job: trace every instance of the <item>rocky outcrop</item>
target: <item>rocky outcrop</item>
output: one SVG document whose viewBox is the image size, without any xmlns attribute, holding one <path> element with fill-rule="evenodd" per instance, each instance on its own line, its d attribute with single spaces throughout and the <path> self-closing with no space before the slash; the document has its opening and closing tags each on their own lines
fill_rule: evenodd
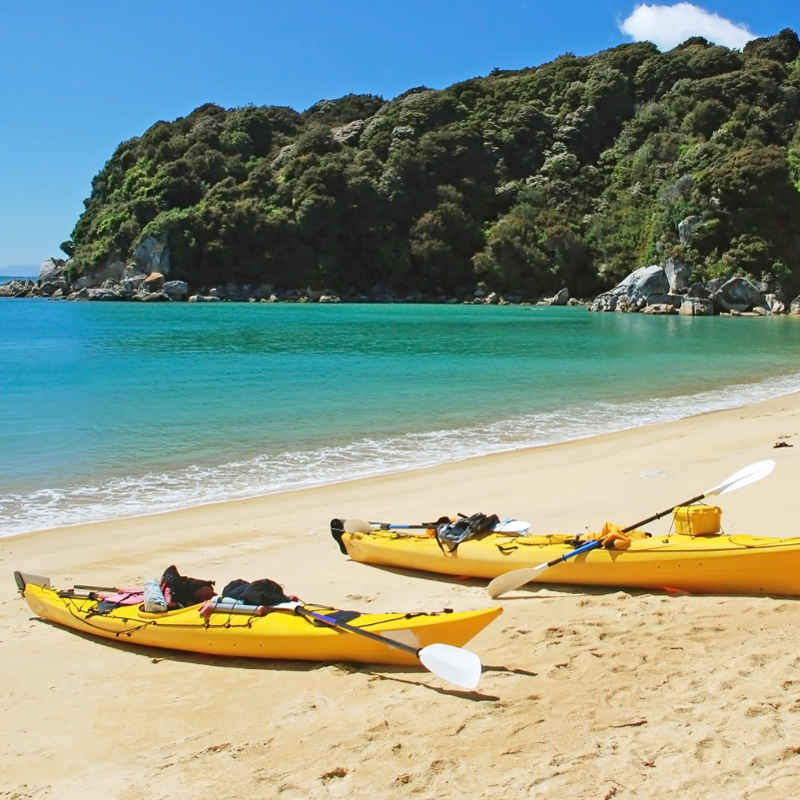
<svg viewBox="0 0 800 800">
<path fill-rule="evenodd" d="M 124 261 L 118 256 L 111 256 L 100 269 L 92 273 L 86 273 L 77 278 L 73 283 L 73 289 L 79 290 L 85 288 L 94 288 L 99 287 L 108 281 L 117 283 L 125 277 L 126 273 L 126 266 Z"/>
<path fill-rule="evenodd" d="M 36 285 L 34 281 L 27 279 L 16 279 L 0 284 L 0 297 L 22 297 L 31 296 L 32 291 Z"/>
<path fill-rule="evenodd" d="M 746 277 L 735 277 L 727 279 L 713 279 L 704 285 L 697 282 L 689 283 L 690 271 L 678 262 L 668 260 L 664 268 L 654 265 L 636 270 L 630 274 L 613 289 L 598 296 L 591 302 L 589 309 L 593 311 L 612 311 L 625 312 L 646 311 L 650 313 L 679 313 L 683 315 L 707 315 L 716 313 L 769 315 L 786 313 L 786 303 L 765 284 L 759 286 Z M 668 292 L 659 293 L 666 284 Z"/>
<path fill-rule="evenodd" d="M 162 273 L 154 271 L 147 275 L 142 284 L 145 293 L 149 294 L 161 291 L 164 285 L 164 276 Z"/>
<path fill-rule="evenodd" d="M 117 288 L 113 283 L 109 282 L 108 285 L 100 287 L 84 288 L 86 299 L 93 301 L 119 301 L 125 299 Z"/>
<path fill-rule="evenodd" d="M 597 296 L 588 307 L 593 311 L 645 311 L 649 313 L 671 313 L 673 309 L 684 315 L 706 315 L 716 313 L 740 314 L 744 313 L 765 314 L 786 314 L 786 305 L 773 286 L 762 280 L 757 284 L 745 277 L 717 278 L 704 283 L 692 280 L 692 268 L 673 257 L 666 257 L 663 266 L 656 264 L 636 269 L 612 289 Z M 703 219 L 696 215 L 688 215 L 676 225 L 679 244 L 685 248 L 691 247 Z M 679 179 L 675 189 L 684 194 L 691 188 L 692 178 L 687 175 Z M 657 247 L 658 254 L 666 250 L 665 241 L 659 241 Z M 800 298 L 793 301 L 793 307 Z"/>
<path fill-rule="evenodd" d="M 695 215 L 691 215 L 678 222 L 677 229 L 680 243 L 684 245 L 690 246 L 695 237 L 695 232 L 697 225 L 700 221 L 700 217 Z"/>
<path fill-rule="evenodd" d="M 672 294 L 684 294 L 689 285 L 689 281 L 691 274 L 690 268 L 686 265 L 671 258 L 665 262 L 664 269 L 669 285 L 669 292 Z"/>
<path fill-rule="evenodd" d="M 570 299 L 570 293 L 567 288 L 563 288 L 554 295 L 552 297 L 546 298 L 542 301 L 545 304 L 553 306 L 566 306 Z"/>
<path fill-rule="evenodd" d="M 637 269 L 631 273 L 611 290 L 600 295 L 593 301 L 590 310 L 595 311 L 619 311 L 641 310 L 648 305 L 650 296 L 655 295 L 665 295 L 669 293 L 670 284 L 664 269 L 661 265 L 651 265 Z"/>
<path fill-rule="evenodd" d="M 65 275 L 66 260 L 54 258 L 47 258 L 40 264 L 38 276 L 38 282 L 41 284 L 67 283 Z"/>
<path fill-rule="evenodd" d="M 714 311 L 713 301 L 709 298 L 693 297 L 686 296 L 683 300 L 679 309 L 679 314 L 689 316 L 704 316 L 713 315 Z"/>
<path fill-rule="evenodd" d="M 171 301 L 183 301 L 187 299 L 189 290 L 187 282 L 180 280 L 175 280 L 173 281 L 168 281 L 163 283 L 163 291 Z"/>
<path fill-rule="evenodd" d="M 787 303 L 765 283 L 757 285 L 747 278 L 715 279 L 705 284 L 689 281 L 691 276 L 686 266 L 675 260 L 667 260 L 664 266 L 655 264 L 635 270 L 613 288 L 590 301 L 573 298 L 566 287 L 549 297 L 530 298 L 520 294 L 494 292 L 483 282 L 457 297 L 416 291 L 397 295 L 385 286 L 377 284 L 364 293 L 341 294 L 308 286 L 302 289 L 278 289 L 269 283 L 258 284 L 229 282 L 221 285 L 193 287 L 183 280 L 167 280 L 167 274 L 151 267 L 160 265 L 168 269 L 169 255 L 165 242 L 150 237 L 137 250 L 139 260 L 125 264 L 117 257 L 110 257 L 99 271 L 71 280 L 74 273 L 70 261 L 52 258 L 42 261 L 38 280 L 16 280 L 0 285 L 0 297 L 50 297 L 56 299 L 105 301 L 172 302 L 263 302 L 328 303 L 353 302 L 478 304 L 503 305 L 512 303 L 546 305 L 583 305 L 594 311 L 640 312 L 651 314 L 707 315 L 712 313 L 787 314 Z M 800 315 L 799 295 L 791 304 L 788 313 Z"/>
<path fill-rule="evenodd" d="M 141 293 L 147 275 L 143 273 L 137 273 L 135 274 L 129 275 L 121 280 L 119 285 L 123 294 L 130 298 L 131 298 L 138 293 Z"/>
<path fill-rule="evenodd" d="M 40 296 L 58 298 L 102 300 L 142 300 L 153 294 L 162 292 L 161 285 L 170 268 L 169 250 L 165 238 L 148 237 L 135 249 L 133 261 L 126 263 L 118 254 L 112 254 L 97 270 L 75 276 L 76 270 L 72 262 L 56 258 L 49 258 L 41 262 L 38 279 L 33 285 L 25 288 L 25 296 Z M 0 296 L 18 296 L 19 288 L 6 286 L 0 289 Z M 161 276 L 161 284 L 154 285 L 152 277 L 155 272 Z M 173 294 L 181 295 L 177 289 Z"/>
<path fill-rule="evenodd" d="M 361 134 L 366 124 L 365 120 L 358 119 L 338 127 L 334 127 L 331 131 L 332 137 L 336 142 L 349 145 L 356 145 Z"/>
<path fill-rule="evenodd" d="M 142 302 L 168 302 L 172 299 L 163 291 L 155 291 L 151 292 L 145 292 L 137 297 L 138 300 Z"/>
<path fill-rule="evenodd" d="M 130 300 L 148 302 L 178 300 L 186 300 L 189 292 L 186 281 L 164 281 L 170 269 L 170 255 L 165 237 L 148 237 L 135 248 L 133 261 L 126 263 L 117 255 L 113 254 L 97 270 L 74 277 L 75 269 L 70 261 L 50 257 L 41 263 L 37 282 L 22 283 L 18 281 L 0 286 L 0 296 L 40 296 L 58 299 L 106 301 Z"/>
<path fill-rule="evenodd" d="M 642 313 L 647 314 L 656 315 L 675 314 L 678 310 L 673 303 L 650 303 L 642 309 Z"/>
<path fill-rule="evenodd" d="M 294 154 L 297 146 L 294 143 L 285 145 L 280 149 L 275 157 L 271 162 L 270 166 L 273 171 L 278 171 L 287 164 Z"/>
<path fill-rule="evenodd" d="M 764 295 L 764 303 L 769 313 L 774 314 L 782 314 L 786 313 L 786 306 L 782 299 L 780 299 L 775 293 L 768 293 Z"/>
<path fill-rule="evenodd" d="M 727 311 L 746 312 L 763 303 L 763 297 L 758 288 L 748 279 L 741 277 L 734 277 L 726 281 L 711 295 L 715 304 L 720 310 Z"/>
<path fill-rule="evenodd" d="M 167 276 L 170 271 L 170 251 L 165 237 L 147 237 L 134 250 L 133 256 L 136 271 L 148 274 L 155 272 Z"/>
</svg>

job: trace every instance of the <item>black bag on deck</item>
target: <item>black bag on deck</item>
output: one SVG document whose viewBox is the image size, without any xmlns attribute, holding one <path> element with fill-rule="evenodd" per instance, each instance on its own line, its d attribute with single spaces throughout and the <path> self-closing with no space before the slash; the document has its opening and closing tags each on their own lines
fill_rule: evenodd
<svg viewBox="0 0 800 800">
<path fill-rule="evenodd" d="M 228 583 L 223 589 L 221 593 L 221 597 L 232 599 L 240 602 L 244 602 L 242 596 L 245 590 L 251 583 L 242 579 L 237 579 Z"/>
<path fill-rule="evenodd" d="M 445 546 L 450 552 L 454 551 L 461 542 L 478 535 L 489 532 L 500 522 L 499 518 L 496 514 L 488 515 L 477 513 L 470 516 L 463 516 L 457 521 L 437 526 L 436 537 L 440 547 Z"/>
<path fill-rule="evenodd" d="M 222 592 L 222 596 L 238 600 L 247 605 L 258 605 L 271 606 L 290 601 L 280 585 L 270 579 L 261 579 L 251 582 L 240 579 L 236 579 L 225 586 Z"/>
<path fill-rule="evenodd" d="M 173 608 L 177 606 L 188 606 L 203 602 L 209 599 L 215 594 L 213 581 L 198 579 L 180 575 L 176 567 L 172 564 L 163 573 L 160 581 L 162 590 L 166 594 L 169 589 L 169 607 Z"/>
</svg>

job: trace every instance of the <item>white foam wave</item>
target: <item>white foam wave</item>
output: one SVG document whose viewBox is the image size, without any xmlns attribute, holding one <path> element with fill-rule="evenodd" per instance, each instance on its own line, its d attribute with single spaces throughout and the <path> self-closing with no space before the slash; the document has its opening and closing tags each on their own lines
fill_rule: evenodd
<svg viewBox="0 0 800 800">
<path fill-rule="evenodd" d="M 95 485 L 52 487 L 30 492 L 0 495 L 0 538 L 35 530 L 160 512 L 420 468 L 497 452 L 551 444 L 737 406 L 800 390 L 800 372 L 760 382 L 671 397 L 657 397 L 617 403 L 599 402 L 552 411 L 523 415 L 468 428 L 412 433 L 382 439 L 364 437 L 341 446 L 324 447 L 308 451 L 274 453 L 208 467 L 193 465 L 170 472 L 123 476 Z"/>
</svg>

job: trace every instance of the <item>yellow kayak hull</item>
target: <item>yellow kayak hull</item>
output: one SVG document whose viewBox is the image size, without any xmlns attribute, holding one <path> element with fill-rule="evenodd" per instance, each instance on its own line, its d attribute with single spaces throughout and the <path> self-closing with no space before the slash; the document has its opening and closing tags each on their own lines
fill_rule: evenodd
<svg viewBox="0 0 800 800">
<path fill-rule="evenodd" d="M 800 596 L 800 538 L 782 539 L 744 535 L 691 536 L 674 534 L 633 540 L 628 550 L 592 549 L 542 571 L 536 582 L 665 590 L 675 589 L 697 593 Z M 358 562 L 458 576 L 491 579 L 507 571 L 537 566 L 574 550 L 574 535 L 513 535 L 492 533 L 462 542 L 454 553 L 443 552 L 433 535 L 375 531 L 371 533 L 343 533 L 340 540 L 350 558 Z"/>
<path fill-rule="evenodd" d="M 215 610 L 207 620 L 199 615 L 199 605 L 158 613 L 146 613 L 137 605 L 119 606 L 106 613 L 96 613 L 98 600 L 70 590 L 60 592 L 50 587 L 46 578 L 37 577 L 37 582 L 24 575 L 27 581 L 21 591 L 32 611 L 41 618 L 93 636 L 141 645 L 220 656 L 336 662 L 352 662 L 419 665 L 416 655 L 354 633 L 312 623 L 290 611 L 274 610 L 262 616 Z M 463 612 L 362 614 L 348 621 L 349 625 L 389 638 L 418 649 L 436 643 L 461 646 L 471 639 L 503 611 L 499 607 Z M 308 604 L 309 609 L 321 614 L 333 614 L 335 610 Z"/>
</svg>

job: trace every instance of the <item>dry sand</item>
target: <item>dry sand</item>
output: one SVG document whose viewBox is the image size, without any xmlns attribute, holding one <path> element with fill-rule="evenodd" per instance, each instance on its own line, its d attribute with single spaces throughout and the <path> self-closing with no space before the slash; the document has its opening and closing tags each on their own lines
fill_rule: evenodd
<svg viewBox="0 0 800 800">
<path fill-rule="evenodd" d="M 193 656 L 94 640 L 35 619 L 12 583 L 13 569 L 49 575 L 54 583 L 140 584 L 174 562 L 183 574 L 216 579 L 272 577 L 305 600 L 373 611 L 464 609 L 491 605 L 482 582 L 447 580 L 360 565 L 341 555 L 327 532 L 331 516 L 408 520 L 479 511 L 529 519 L 540 532 L 597 530 L 606 518 L 624 526 L 704 491 L 751 462 L 775 457 L 777 470 L 767 479 L 719 499 L 726 531 L 789 536 L 800 532 L 800 396 L 794 395 L 754 405 L 565 444 L 481 458 L 424 470 L 154 516 L 60 529 L 0 540 L 0 562 L 7 578 L 0 593 L 0 765 L 0 798 L 149 798 L 553 798 L 783 798 L 800 796 L 800 604 L 796 599 L 696 596 L 542 586 L 503 597 L 504 614 L 468 645 L 485 663 L 477 691 L 455 689 L 422 668 L 263 662 Z M 654 533 L 667 532 L 666 520 L 647 527 Z M 780 439 L 794 447 L 773 448 Z"/>
</svg>

